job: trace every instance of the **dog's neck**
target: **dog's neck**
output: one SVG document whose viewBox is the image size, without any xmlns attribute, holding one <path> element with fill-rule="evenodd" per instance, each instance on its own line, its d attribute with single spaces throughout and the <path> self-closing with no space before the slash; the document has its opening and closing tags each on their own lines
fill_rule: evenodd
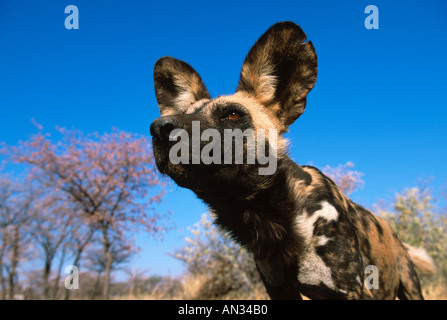
<svg viewBox="0 0 447 320">
<path fill-rule="evenodd" d="M 238 242 L 253 252 L 255 256 L 261 257 L 263 253 L 269 252 L 288 251 L 288 243 L 293 244 L 294 248 L 290 248 L 290 252 L 297 252 L 296 244 L 301 242 L 298 235 L 292 229 L 294 225 L 293 221 L 300 206 L 296 196 L 297 186 L 309 186 L 312 181 L 311 175 L 298 165 L 293 162 L 290 158 L 286 157 L 278 163 L 277 171 L 271 176 L 262 178 L 262 188 L 254 188 L 250 190 L 242 187 L 238 188 L 234 186 L 219 186 L 220 189 L 196 194 L 207 203 L 216 216 L 216 224 L 226 231 Z M 273 250 L 266 250 L 266 246 L 277 248 Z"/>
</svg>

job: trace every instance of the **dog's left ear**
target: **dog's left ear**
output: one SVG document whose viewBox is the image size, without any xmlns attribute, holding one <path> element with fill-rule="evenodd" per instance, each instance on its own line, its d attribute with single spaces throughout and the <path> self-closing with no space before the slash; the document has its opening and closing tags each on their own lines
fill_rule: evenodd
<svg viewBox="0 0 447 320">
<path fill-rule="evenodd" d="M 170 57 L 161 57 L 156 63 L 154 67 L 154 84 L 156 97 L 159 105 L 160 112 L 162 116 L 187 113 L 189 106 L 202 99 L 210 99 L 210 96 L 200 76 L 190 65 L 183 61 Z"/>
<path fill-rule="evenodd" d="M 317 57 L 313 46 L 310 41 L 305 42 L 307 37 L 300 27 L 292 22 L 281 22 L 270 27 L 259 39 L 250 50 L 243 64 L 237 91 L 243 91 L 252 95 L 266 107 L 271 109 L 284 126 L 284 131 L 303 113 L 306 105 L 306 96 L 315 84 L 317 76 Z"/>
</svg>

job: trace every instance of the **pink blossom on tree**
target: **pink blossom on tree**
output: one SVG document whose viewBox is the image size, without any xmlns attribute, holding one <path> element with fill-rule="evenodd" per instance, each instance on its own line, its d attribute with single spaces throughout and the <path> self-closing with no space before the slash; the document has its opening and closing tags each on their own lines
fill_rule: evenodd
<svg viewBox="0 0 447 320">
<path fill-rule="evenodd" d="M 359 172 L 351 169 L 354 167 L 354 163 L 349 161 L 345 164 L 341 164 L 334 168 L 328 165 L 323 169 L 324 174 L 325 174 L 334 181 L 337 185 L 346 195 L 350 195 L 354 191 L 362 187 L 364 183 L 362 179 L 363 174 Z"/>
<path fill-rule="evenodd" d="M 160 201 L 164 193 L 163 184 L 159 179 L 154 163 L 149 143 L 145 137 L 115 129 L 110 133 L 101 134 L 95 133 L 85 135 L 81 131 L 56 128 L 63 137 L 57 141 L 48 133 L 39 132 L 17 146 L 7 147 L 13 161 L 31 166 L 31 174 L 46 188 L 52 188 L 65 194 L 65 198 L 77 220 L 88 226 L 82 230 L 95 232 L 101 239 L 104 257 L 106 257 L 105 274 L 106 278 L 103 291 L 104 298 L 108 299 L 110 277 L 113 261 L 113 249 L 120 245 L 127 246 L 135 244 L 131 235 L 137 228 L 142 228 L 151 235 L 159 235 L 165 228 L 159 223 L 162 216 L 155 211 L 152 205 Z M 81 243 L 81 249 L 85 248 L 86 243 Z"/>
</svg>

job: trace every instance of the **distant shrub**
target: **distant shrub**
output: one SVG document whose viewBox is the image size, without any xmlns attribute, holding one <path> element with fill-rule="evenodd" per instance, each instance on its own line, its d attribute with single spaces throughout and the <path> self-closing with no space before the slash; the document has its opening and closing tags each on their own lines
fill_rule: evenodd
<svg viewBox="0 0 447 320">
<path fill-rule="evenodd" d="M 387 220 L 401 241 L 416 247 L 424 247 L 432 258 L 433 258 L 437 268 L 437 273 L 434 277 L 426 278 L 422 278 L 423 284 L 429 284 L 438 283 L 441 285 L 446 283 L 447 275 L 447 213 L 436 205 L 436 199 L 428 188 L 424 187 L 405 188 L 402 192 L 395 195 L 394 203 L 387 209 L 378 209 L 378 214 Z"/>
<path fill-rule="evenodd" d="M 209 215 L 203 214 L 200 221 L 195 224 L 190 230 L 193 236 L 185 238 L 187 245 L 174 253 L 174 257 L 184 262 L 190 275 L 205 278 L 200 287 L 195 298 L 200 299 L 209 299 L 226 297 L 229 298 L 236 298 L 242 296 L 250 298 L 250 294 L 264 290 L 263 286 L 252 255 L 232 240 L 225 234 L 213 225 Z"/>
</svg>

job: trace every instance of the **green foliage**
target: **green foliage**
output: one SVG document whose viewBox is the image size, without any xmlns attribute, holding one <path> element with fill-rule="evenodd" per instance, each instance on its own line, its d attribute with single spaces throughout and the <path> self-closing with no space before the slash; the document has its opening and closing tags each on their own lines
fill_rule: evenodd
<svg viewBox="0 0 447 320">
<path fill-rule="evenodd" d="M 437 275 L 429 279 L 423 279 L 423 283 L 432 282 L 445 281 L 447 278 L 447 213 L 436 205 L 436 200 L 431 191 L 425 187 L 412 187 L 414 188 L 405 189 L 400 193 L 396 195 L 391 210 L 379 210 L 379 214 L 387 220 L 398 236 L 400 240 L 416 247 L 421 247 L 425 248 L 434 261 L 438 270 Z"/>
</svg>

